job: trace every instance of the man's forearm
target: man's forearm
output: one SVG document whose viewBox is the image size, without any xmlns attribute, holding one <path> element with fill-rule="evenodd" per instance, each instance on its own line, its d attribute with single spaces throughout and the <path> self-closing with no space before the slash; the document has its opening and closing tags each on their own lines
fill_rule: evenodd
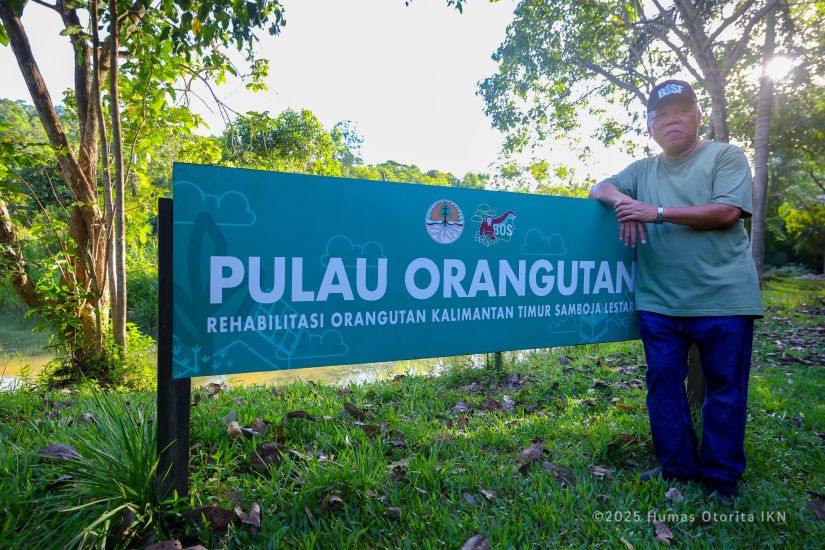
<svg viewBox="0 0 825 550">
<path fill-rule="evenodd" d="M 741 209 L 730 205 L 718 203 L 683 207 L 664 207 L 663 218 L 665 222 L 683 225 L 698 229 L 725 229 L 735 224 L 741 215 Z"/>
<path fill-rule="evenodd" d="M 589 198 L 598 200 L 612 207 L 616 201 L 622 198 L 627 198 L 627 196 L 619 191 L 613 184 L 605 182 L 600 182 L 592 188 L 589 193 Z"/>
</svg>

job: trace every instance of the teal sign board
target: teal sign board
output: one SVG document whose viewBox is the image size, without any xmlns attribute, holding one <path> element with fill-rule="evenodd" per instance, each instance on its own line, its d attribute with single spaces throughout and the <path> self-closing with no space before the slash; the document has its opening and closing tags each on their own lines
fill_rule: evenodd
<svg viewBox="0 0 825 550">
<path fill-rule="evenodd" d="M 173 368 L 175 378 L 465 354 L 633 339 L 638 338 L 634 301 L 635 260 L 620 240 L 614 213 L 595 201 L 514 193 L 321 177 L 183 164 L 174 165 L 173 294 Z"/>
</svg>

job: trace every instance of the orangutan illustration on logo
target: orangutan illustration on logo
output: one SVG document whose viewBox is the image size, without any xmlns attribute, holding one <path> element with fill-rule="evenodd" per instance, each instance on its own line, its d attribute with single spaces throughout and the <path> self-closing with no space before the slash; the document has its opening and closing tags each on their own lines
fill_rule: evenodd
<svg viewBox="0 0 825 550">
<path fill-rule="evenodd" d="M 509 242 L 512 237 L 515 227 L 514 221 L 517 216 L 513 210 L 508 210 L 503 214 L 499 216 L 486 204 L 481 204 L 477 209 L 472 219 L 480 224 L 479 229 L 475 236 L 476 241 L 486 246 L 491 246 L 499 242 Z"/>
</svg>

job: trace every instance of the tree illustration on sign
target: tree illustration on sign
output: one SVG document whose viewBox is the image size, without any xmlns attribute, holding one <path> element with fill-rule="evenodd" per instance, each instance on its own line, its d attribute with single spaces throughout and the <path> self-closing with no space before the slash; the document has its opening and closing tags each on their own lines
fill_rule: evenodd
<svg viewBox="0 0 825 550">
<path fill-rule="evenodd" d="M 427 231 L 436 242 L 443 244 L 448 244 L 454 242 L 462 234 L 464 222 L 463 214 L 458 206 L 450 200 L 441 200 L 431 205 L 427 213 L 426 220 Z"/>
<path fill-rule="evenodd" d="M 450 209 L 449 204 L 445 202 L 442 206 L 441 209 L 442 223 L 447 226 L 448 221 L 448 217 L 450 217 L 452 213 Z"/>
</svg>

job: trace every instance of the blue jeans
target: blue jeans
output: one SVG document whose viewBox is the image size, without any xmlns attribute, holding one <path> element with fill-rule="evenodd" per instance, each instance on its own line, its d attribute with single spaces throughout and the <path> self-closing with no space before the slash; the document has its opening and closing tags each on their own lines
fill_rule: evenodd
<svg viewBox="0 0 825 550">
<path fill-rule="evenodd" d="M 723 486 L 736 484 L 745 470 L 744 438 L 746 418 L 746 407 L 754 323 L 752 318 L 741 316 L 699 317 L 675 317 L 639 310 L 639 326 L 647 360 L 647 403 L 654 449 L 665 478 L 699 479 L 710 485 Z M 688 372 L 687 359 L 691 343 L 697 343 L 706 382 L 706 393 L 702 409 L 702 429 L 701 448 L 697 444 L 684 383 Z"/>
</svg>

